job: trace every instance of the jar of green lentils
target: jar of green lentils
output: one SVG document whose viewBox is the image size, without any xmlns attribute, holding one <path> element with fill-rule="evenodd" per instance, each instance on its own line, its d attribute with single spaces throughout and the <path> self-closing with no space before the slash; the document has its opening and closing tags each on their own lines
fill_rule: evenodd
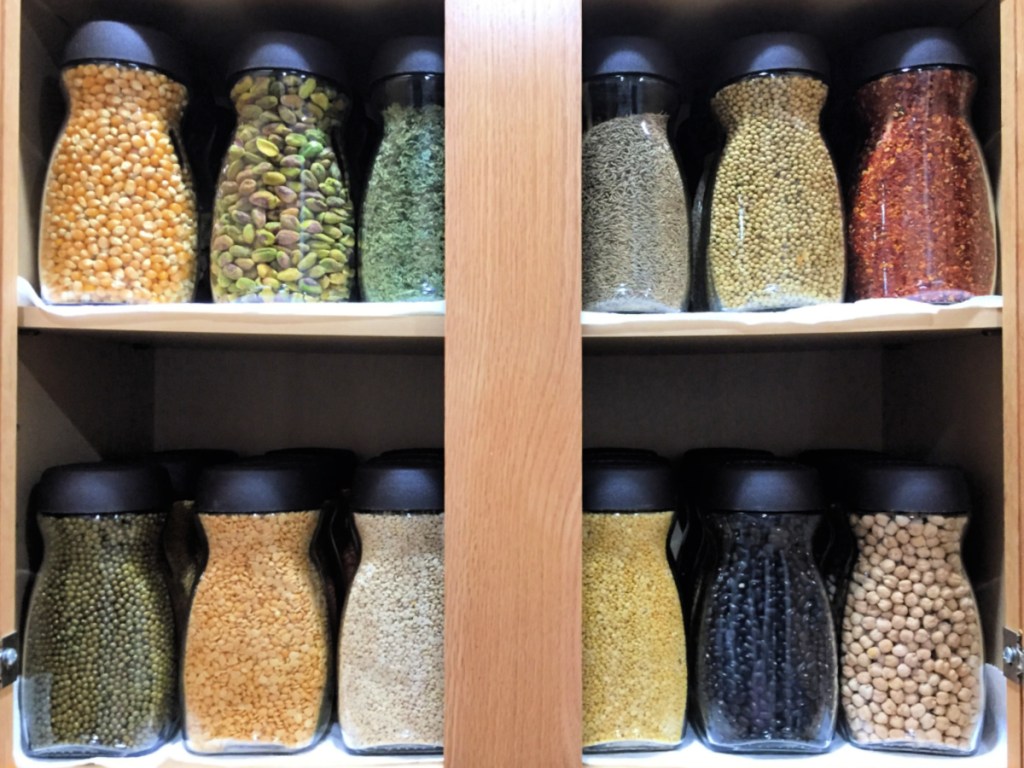
<svg viewBox="0 0 1024 768">
<path fill-rule="evenodd" d="M 626 457 L 607 454 L 586 456 L 583 467 L 583 655 L 583 750 L 593 752 L 673 749 L 682 741 L 687 693 L 687 660 L 681 599 L 668 558 L 668 535 L 675 516 L 673 477 L 668 462 L 658 457 Z"/>
<path fill-rule="evenodd" d="M 735 311 L 772 310 L 843 301 L 845 274 L 845 253 L 842 203 L 836 170 L 820 129 L 820 116 L 828 94 L 826 57 L 816 41 L 802 34 L 772 33 L 742 38 L 725 51 L 715 79 L 711 107 L 726 134 L 711 183 L 710 204 L 705 207 L 700 237 L 710 309 Z"/>
<path fill-rule="evenodd" d="M 35 757 L 70 757 L 127 756 L 147 753 L 163 745 L 176 728 L 177 664 L 174 617 L 161 536 L 172 499 L 167 474 L 157 466 L 92 463 L 48 468 L 34 492 L 33 503 L 44 540 L 44 559 L 31 595 L 26 623 L 20 701 L 24 751 Z"/>
<path fill-rule="evenodd" d="M 216 302 L 310 302 L 350 300 L 355 283 L 355 223 L 348 179 L 335 143 L 351 104 L 344 90 L 345 74 L 334 46 L 313 37 L 290 33 L 273 33 L 255 37 L 246 42 L 232 67 L 233 79 L 230 95 L 237 114 L 237 125 L 219 176 L 214 203 L 210 265 L 211 289 Z"/>
</svg>

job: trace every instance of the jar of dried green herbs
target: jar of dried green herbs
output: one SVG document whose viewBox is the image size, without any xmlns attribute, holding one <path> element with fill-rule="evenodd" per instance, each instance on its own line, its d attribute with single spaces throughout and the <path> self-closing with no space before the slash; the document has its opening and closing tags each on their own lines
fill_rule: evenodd
<svg viewBox="0 0 1024 768">
<path fill-rule="evenodd" d="M 408 37 L 395 39 L 384 46 L 373 63 L 370 113 L 383 131 L 364 194 L 360 232 L 360 282 L 364 301 L 380 302 L 440 300 L 444 298 L 444 67 L 443 44 L 440 38 Z"/>
<path fill-rule="evenodd" d="M 140 755 L 160 747 L 172 734 L 176 726 L 177 660 L 174 616 L 161 537 L 172 497 L 166 472 L 154 465 L 90 463 L 48 468 L 33 493 L 33 505 L 44 539 L 44 559 L 32 592 L 26 624 L 20 698 L 24 749 L 30 756 L 76 758 Z"/>
<path fill-rule="evenodd" d="M 684 184 L 671 139 L 674 122 L 682 106 L 679 72 L 669 52 L 657 41 L 644 38 L 621 37 L 600 39 L 585 51 L 583 102 L 584 126 L 582 168 L 583 310 L 632 313 L 676 312 L 684 308 L 689 290 L 690 257 L 689 210 Z"/>
<path fill-rule="evenodd" d="M 345 73 L 334 46 L 306 35 L 282 32 L 259 35 L 245 42 L 232 66 L 233 80 L 230 96 L 237 114 L 237 125 L 218 180 L 214 203 L 210 266 L 211 290 L 216 302 L 335 302 L 351 300 L 355 284 L 355 231 L 354 210 L 342 155 L 334 148 L 351 103 L 345 92 Z"/>
</svg>

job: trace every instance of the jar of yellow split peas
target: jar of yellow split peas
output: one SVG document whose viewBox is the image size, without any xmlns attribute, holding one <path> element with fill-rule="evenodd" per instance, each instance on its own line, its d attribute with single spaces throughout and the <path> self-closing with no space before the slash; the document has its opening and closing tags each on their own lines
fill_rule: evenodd
<svg viewBox="0 0 1024 768">
<path fill-rule="evenodd" d="M 185 61 L 175 43 L 162 33 L 141 26 L 111 21 L 93 21 L 78 29 L 67 43 L 60 76 L 68 105 L 68 116 L 51 156 L 42 203 L 39 238 L 39 279 L 42 298 L 52 304 L 123 304 L 185 302 L 193 299 L 197 265 L 197 212 L 190 172 L 181 148 L 180 123 L 188 98 Z"/>
</svg>

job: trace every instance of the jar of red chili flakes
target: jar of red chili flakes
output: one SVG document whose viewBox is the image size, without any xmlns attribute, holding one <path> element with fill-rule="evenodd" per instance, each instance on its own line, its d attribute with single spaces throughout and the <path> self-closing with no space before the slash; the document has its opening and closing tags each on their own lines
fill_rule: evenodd
<svg viewBox="0 0 1024 768">
<path fill-rule="evenodd" d="M 197 210 L 189 167 L 181 151 L 180 124 L 188 99 L 186 84 L 187 61 L 172 39 L 147 27 L 112 21 L 93 21 L 78 29 L 67 43 L 60 78 L 68 104 L 68 114 L 50 160 L 41 209 L 39 239 L 39 279 L 42 298 L 51 304 L 127 304 L 185 302 L 192 300 L 195 286 L 197 246 Z"/>
<path fill-rule="evenodd" d="M 863 53 L 858 106 L 868 125 L 868 136 L 851 197 L 850 236 L 850 281 L 853 298 L 904 297 L 937 304 L 947 304 L 994 292 L 997 260 L 993 198 L 981 149 L 970 122 L 969 109 L 978 81 L 960 42 L 951 30 L 921 27 L 877 38 Z"/>
</svg>

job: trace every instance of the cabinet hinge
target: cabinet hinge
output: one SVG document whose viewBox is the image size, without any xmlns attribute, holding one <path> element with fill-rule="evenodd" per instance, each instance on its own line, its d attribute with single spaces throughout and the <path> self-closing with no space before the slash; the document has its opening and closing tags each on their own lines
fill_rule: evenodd
<svg viewBox="0 0 1024 768">
<path fill-rule="evenodd" d="M 1004 675 L 1009 679 L 1018 683 L 1024 681 L 1024 647 L 1022 647 L 1022 633 L 1004 626 L 1003 633 L 1004 646 L 1002 658 Z"/>
<path fill-rule="evenodd" d="M 16 679 L 20 671 L 19 644 L 17 632 L 0 638 L 0 688 L 4 688 L 12 684 Z"/>
</svg>

